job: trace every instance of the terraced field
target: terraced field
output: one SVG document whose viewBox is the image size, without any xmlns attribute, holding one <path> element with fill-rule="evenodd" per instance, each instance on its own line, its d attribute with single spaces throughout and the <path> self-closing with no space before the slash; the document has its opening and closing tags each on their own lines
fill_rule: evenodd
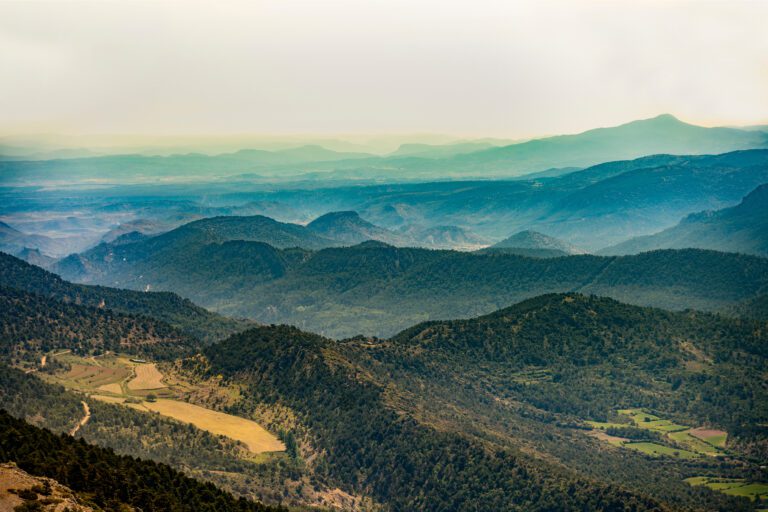
<svg viewBox="0 0 768 512">
<path fill-rule="evenodd" d="M 700 456 L 699 454 L 684 450 L 649 442 L 625 442 L 620 446 L 654 456 L 667 456 L 685 459 L 694 459 Z"/>
</svg>

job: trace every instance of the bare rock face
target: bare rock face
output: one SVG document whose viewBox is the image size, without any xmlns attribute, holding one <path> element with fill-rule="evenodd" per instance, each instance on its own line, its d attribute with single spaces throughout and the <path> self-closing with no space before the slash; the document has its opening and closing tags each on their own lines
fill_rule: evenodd
<svg viewBox="0 0 768 512">
<path fill-rule="evenodd" d="M 33 476 L 17 467 L 15 463 L 0 463 L 0 512 L 9 512 L 25 505 L 29 506 L 33 503 L 37 503 L 39 507 L 29 510 L 43 510 L 49 512 L 94 512 L 98 510 L 82 503 L 72 490 L 49 478 Z"/>
</svg>

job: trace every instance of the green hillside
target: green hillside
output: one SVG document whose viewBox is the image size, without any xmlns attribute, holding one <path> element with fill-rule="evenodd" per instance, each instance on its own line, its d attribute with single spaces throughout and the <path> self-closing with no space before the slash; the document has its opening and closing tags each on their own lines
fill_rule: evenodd
<svg viewBox="0 0 768 512">
<path fill-rule="evenodd" d="M 232 320 L 212 313 L 172 293 L 149 293 L 96 286 L 86 286 L 74 284 L 63 280 L 56 275 L 6 254 L 0 252 L 0 286 L 29 292 L 40 296 L 95 308 L 102 307 L 130 315 L 141 315 L 158 319 L 190 335 L 207 342 L 222 338 L 248 326 L 249 322 Z"/>
<path fill-rule="evenodd" d="M 500 251 L 476 253 L 391 247 L 378 242 L 368 242 L 352 247 L 326 249 L 314 252 L 295 249 L 281 250 L 257 242 L 232 242 L 219 245 L 205 245 L 168 256 L 135 263 L 127 262 L 89 276 L 96 283 L 140 289 L 163 289 L 177 292 L 205 306 L 232 316 L 247 317 L 266 323 L 288 323 L 331 336 L 344 337 L 359 334 L 390 335 L 410 325 L 429 319 L 464 318 L 486 313 L 524 299 L 551 292 L 578 291 L 612 297 L 634 304 L 679 309 L 718 310 L 766 291 L 768 284 L 768 260 L 756 257 L 699 250 L 662 251 L 622 257 L 575 256 L 545 259 L 525 257 Z"/>
</svg>

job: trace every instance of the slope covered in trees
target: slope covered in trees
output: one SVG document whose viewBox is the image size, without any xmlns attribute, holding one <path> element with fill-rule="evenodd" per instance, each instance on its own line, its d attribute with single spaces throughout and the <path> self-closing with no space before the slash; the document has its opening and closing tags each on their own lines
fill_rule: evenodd
<svg viewBox="0 0 768 512">
<path fill-rule="evenodd" d="M 324 456 L 315 463 L 318 474 L 351 490 L 366 490 L 392 510 L 566 510 L 577 509 L 600 510 L 658 510 L 661 506 L 652 499 L 616 486 L 597 483 L 541 461 L 534 461 L 516 451 L 486 444 L 452 432 L 443 431 L 423 424 L 386 406 L 385 388 L 366 376 L 338 351 L 330 340 L 289 327 L 265 327 L 238 334 L 205 352 L 211 367 L 205 370 L 248 385 L 248 399 L 239 405 L 240 412 L 245 413 L 257 402 L 280 403 L 295 410 L 311 431 L 313 441 Z"/>
<path fill-rule="evenodd" d="M 717 310 L 764 292 L 768 286 L 768 259 L 700 250 L 661 251 L 626 257 L 575 256 L 546 259 L 532 258 L 496 252 L 469 253 L 393 247 L 374 241 L 351 247 L 330 248 L 315 252 L 296 249 L 280 250 L 259 242 L 230 242 L 205 246 L 197 253 L 186 252 L 167 259 L 156 258 L 149 264 L 126 264 L 113 274 L 97 278 L 99 283 L 145 289 L 148 285 L 180 293 L 205 306 L 232 316 L 242 316 L 268 323 L 288 323 L 337 338 L 359 334 L 390 335 L 417 322 L 430 319 L 463 318 L 486 313 L 543 293 L 577 291 L 613 297 L 630 303 L 676 309 Z"/>
<path fill-rule="evenodd" d="M 29 352 L 38 355 L 54 349 L 68 349 L 80 354 L 101 353 L 108 350 L 150 355 L 163 358 L 176 358 L 195 349 L 199 342 L 162 322 L 146 317 L 121 314 L 108 309 L 84 306 L 68 302 L 64 302 L 17 290 L 0 287 L 0 310 L 4 311 L 0 318 L 0 349 L 5 357 L 23 357 Z"/>
<path fill-rule="evenodd" d="M 150 293 L 97 286 L 86 286 L 70 283 L 53 274 L 0 251 L 0 286 L 30 292 L 40 296 L 92 307 L 104 307 L 118 312 L 155 318 L 181 330 L 187 334 L 208 342 L 220 339 L 247 326 L 248 322 L 232 320 L 212 313 L 172 293 Z"/>
<path fill-rule="evenodd" d="M 749 503 L 691 487 L 683 479 L 704 473 L 763 479 L 758 464 L 768 444 L 768 393 L 761 378 L 767 360 L 765 324 L 694 312 L 674 313 L 624 304 L 608 299 L 571 294 L 542 296 L 476 319 L 430 322 L 414 326 L 389 340 L 358 338 L 336 342 L 289 327 L 267 327 L 246 331 L 205 350 L 206 364 L 189 360 L 187 368 L 248 386 L 243 400 L 232 408 L 245 416 L 259 403 L 277 404 L 295 411 L 320 457 L 313 461 L 315 472 L 352 490 L 373 489 L 373 496 L 396 509 L 462 507 L 465 498 L 483 509 L 537 510 L 537 506 L 607 510 L 616 490 L 586 491 L 591 485 L 621 485 L 628 493 L 619 502 L 676 509 L 747 510 Z M 721 460 L 654 459 L 603 446 L 586 434 L 586 421 L 619 421 L 617 409 L 642 407 L 686 425 L 702 425 L 727 430 L 733 458 Z M 573 488 L 567 502 L 556 505 L 549 498 L 553 482 Z M 538 499 L 526 502 L 529 492 L 537 493 Z M 643 495 L 662 503 L 651 505 Z M 595 501 L 584 492 L 601 496 Z M 514 483 L 504 479 L 513 472 Z"/>
</svg>

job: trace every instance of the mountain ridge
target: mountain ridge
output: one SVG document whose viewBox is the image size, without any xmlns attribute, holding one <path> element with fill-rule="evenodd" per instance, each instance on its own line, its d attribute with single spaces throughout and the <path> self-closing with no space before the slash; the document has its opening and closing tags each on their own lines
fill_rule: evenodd
<svg viewBox="0 0 768 512">
<path fill-rule="evenodd" d="M 745 196 L 740 203 L 735 206 L 715 211 L 706 211 L 689 215 L 682 220 L 675 226 L 656 234 L 631 239 L 625 242 L 599 251 L 600 254 L 612 255 L 629 254 L 658 249 L 697 248 L 751 254 L 761 256 L 768 256 L 768 184 L 763 184 Z"/>
</svg>

